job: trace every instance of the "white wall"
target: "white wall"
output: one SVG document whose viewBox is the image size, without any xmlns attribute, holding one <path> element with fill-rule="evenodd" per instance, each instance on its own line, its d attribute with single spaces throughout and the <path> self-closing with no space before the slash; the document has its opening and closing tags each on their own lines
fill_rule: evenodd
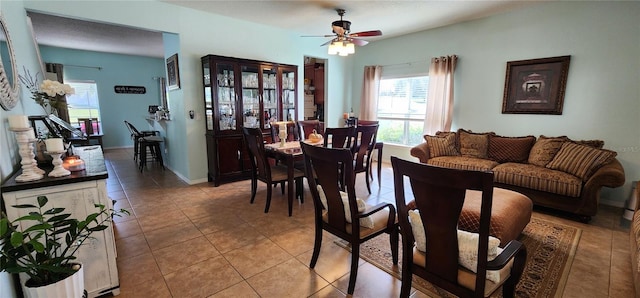
<svg viewBox="0 0 640 298">
<path fill-rule="evenodd" d="M 640 172 L 640 116 L 640 59 L 638 55 L 640 51 L 640 2 L 571 1 L 567 2 L 548 2 L 496 16 L 372 43 L 359 49 L 355 56 L 354 86 L 361 86 L 363 66 L 368 65 L 383 65 L 419 61 L 429 61 L 431 57 L 454 54 L 459 56 L 455 77 L 453 129 L 464 128 L 478 132 L 493 131 L 500 135 L 513 136 L 527 135 L 568 136 L 573 139 L 603 139 L 607 148 L 616 151 L 625 169 L 627 184 L 614 190 L 604 188 L 602 198 L 609 204 L 621 206 L 629 196 L 631 182 L 638 179 Z M 506 65 L 507 61 L 552 57 L 571 55 L 568 80 L 562 115 L 518 115 L 501 113 Z M 352 96 L 359 103 L 360 92 L 356 87 Z"/>
</svg>

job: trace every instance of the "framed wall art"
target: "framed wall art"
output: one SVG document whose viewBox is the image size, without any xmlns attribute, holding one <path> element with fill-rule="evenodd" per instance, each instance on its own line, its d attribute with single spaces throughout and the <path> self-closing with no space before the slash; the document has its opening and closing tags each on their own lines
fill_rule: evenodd
<svg viewBox="0 0 640 298">
<path fill-rule="evenodd" d="M 180 82 L 178 62 L 178 54 L 176 53 L 170 57 L 166 60 L 167 68 L 167 77 L 168 77 L 167 81 L 167 86 L 169 90 L 178 89 L 180 88 Z"/>
<path fill-rule="evenodd" d="M 561 56 L 555 57 L 507 62 L 505 85 L 502 112 L 504 114 L 543 114 L 562 115 L 564 95 L 567 81 L 570 60 L 570 56 Z"/>
</svg>

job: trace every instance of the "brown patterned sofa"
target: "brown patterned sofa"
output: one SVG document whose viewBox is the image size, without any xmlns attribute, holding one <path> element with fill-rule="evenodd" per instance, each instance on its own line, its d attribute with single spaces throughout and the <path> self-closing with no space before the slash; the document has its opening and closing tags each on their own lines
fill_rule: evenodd
<svg viewBox="0 0 640 298">
<path fill-rule="evenodd" d="M 636 297 L 640 296 L 640 200 L 637 200 L 630 228 L 630 254 L 631 258 L 633 282 L 635 290 Z M 638 196 L 640 195 L 640 182 L 639 182 L 635 189 L 636 193 L 635 195 Z"/>
<path fill-rule="evenodd" d="M 616 158 L 616 152 L 603 149 L 604 142 L 599 140 L 574 141 L 565 136 L 559 137 L 533 136 L 511 137 L 499 136 L 492 132 L 476 133 L 461 128 L 457 132 L 438 132 L 435 136 L 424 135 L 426 142 L 411 148 L 411 155 L 418 158 L 422 163 L 443 167 L 485 171 L 494 171 L 495 186 L 522 193 L 530 198 L 534 204 L 571 213 L 578 216 L 581 221 L 588 222 L 597 212 L 601 187 L 618 187 L 623 185 L 625 180 L 624 169 Z"/>
</svg>

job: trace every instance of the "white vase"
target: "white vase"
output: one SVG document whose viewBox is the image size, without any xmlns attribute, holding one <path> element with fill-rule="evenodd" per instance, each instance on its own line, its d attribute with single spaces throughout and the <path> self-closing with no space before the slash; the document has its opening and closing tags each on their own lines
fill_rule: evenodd
<svg viewBox="0 0 640 298">
<path fill-rule="evenodd" d="M 23 284 L 22 287 L 25 298 L 41 298 L 45 297 L 50 298 L 79 298 L 83 297 L 84 287 L 84 280 L 83 267 L 82 267 L 72 275 L 63 280 L 57 282 L 46 286 L 36 287 L 28 287 Z"/>
</svg>

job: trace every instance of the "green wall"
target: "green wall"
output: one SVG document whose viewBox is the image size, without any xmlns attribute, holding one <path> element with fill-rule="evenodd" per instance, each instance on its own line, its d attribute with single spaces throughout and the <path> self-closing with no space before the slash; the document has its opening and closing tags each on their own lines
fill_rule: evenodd
<svg viewBox="0 0 640 298">
<path fill-rule="evenodd" d="M 626 186 L 612 190 L 605 187 L 602 197 L 607 204 L 622 206 L 630 193 L 631 182 L 640 178 L 640 136 L 637 132 L 640 125 L 640 59 L 638 55 L 640 51 L 640 2 L 596 2 L 567 2 L 547 2 L 524 9 L 487 18 L 375 42 L 358 49 L 353 69 L 354 87 L 362 84 L 362 75 L 364 65 L 387 65 L 407 63 L 422 63 L 427 70 L 430 57 L 455 54 L 459 56 L 455 77 L 453 129 L 464 128 L 478 132 L 489 131 L 508 136 L 535 135 L 557 136 L 566 135 L 573 139 L 600 139 L 605 141 L 605 148 L 617 151 L 626 173 Z M 571 59 L 562 115 L 543 115 L 501 114 L 506 66 L 507 61 L 560 56 L 571 55 Z M 360 89 L 353 88 L 354 107 L 359 107 Z M 385 146 L 385 153 L 395 152 L 399 155 L 407 149 Z"/>
<path fill-rule="evenodd" d="M 124 126 L 124 120 L 129 121 L 140 130 L 149 130 L 151 122 L 146 120 L 148 105 L 161 105 L 159 81 L 152 78 L 165 76 L 164 63 L 163 59 L 148 57 L 75 50 L 45 46 L 40 46 L 41 55 L 44 62 L 51 63 L 60 63 L 64 65 L 63 70 L 65 80 L 93 80 L 97 83 L 103 138 L 103 147 L 107 148 L 122 147 L 129 147 L 133 145 L 128 129 Z M 146 94 L 118 94 L 114 92 L 114 85 L 141 86 L 146 88 Z"/>
</svg>

